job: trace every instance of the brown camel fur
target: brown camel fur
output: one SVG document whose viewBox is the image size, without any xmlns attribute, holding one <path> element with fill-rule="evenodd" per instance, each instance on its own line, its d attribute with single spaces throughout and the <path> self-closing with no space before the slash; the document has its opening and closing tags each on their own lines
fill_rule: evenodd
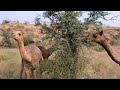
<svg viewBox="0 0 120 90">
<path fill-rule="evenodd" d="M 39 46 L 37 47 L 41 50 L 43 58 L 44 59 L 48 59 L 50 55 L 51 55 L 53 51 L 49 49 L 45 49 L 43 46 Z"/>
<path fill-rule="evenodd" d="M 20 31 L 15 31 L 17 32 L 13 32 L 13 38 L 18 42 L 19 50 L 22 60 L 22 63 L 21 68 L 22 66 L 20 73 L 20 78 L 22 78 L 23 71 L 25 68 L 25 74 L 27 79 L 30 79 L 32 75 L 33 78 L 36 78 L 36 69 L 39 65 L 40 61 L 43 60 L 42 53 L 38 47 L 33 43 L 30 44 L 26 46 L 24 46 L 23 33 Z"/>
<path fill-rule="evenodd" d="M 52 48 L 46 49 L 44 48 L 46 47 L 40 46 L 36 46 L 41 50 L 42 54 L 44 60 L 49 58 L 49 57 L 53 52 L 54 51 L 50 49 Z M 30 41 L 30 43 L 36 43 L 34 41 Z"/>
<path fill-rule="evenodd" d="M 88 34 L 87 39 L 88 40 L 93 41 L 91 42 L 95 42 L 99 44 L 106 50 L 108 54 L 114 62 L 115 62 L 120 65 L 120 53 L 118 52 L 114 49 L 113 48 L 110 44 L 108 38 L 107 39 L 103 33 L 103 31 L 99 31 L 101 32 L 90 33 Z"/>
</svg>

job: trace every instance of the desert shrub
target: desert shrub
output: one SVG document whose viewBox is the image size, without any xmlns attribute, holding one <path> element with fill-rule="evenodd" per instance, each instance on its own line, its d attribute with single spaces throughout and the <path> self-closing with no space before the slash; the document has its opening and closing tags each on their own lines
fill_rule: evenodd
<svg viewBox="0 0 120 90">
<path fill-rule="evenodd" d="M 7 24 L 11 22 L 8 20 L 3 20 L 2 24 Z"/>
<path fill-rule="evenodd" d="M 111 44 L 114 45 L 119 44 L 120 42 L 120 33 L 119 31 L 118 35 L 112 37 Z"/>
<path fill-rule="evenodd" d="M 78 48 L 80 44 L 83 44 L 79 38 L 82 38 L 84 27 L 84 23 L 80 23 L 82 22 L 78 20 L 79 15 L 80 16 L 82 16 L 82 12 L 76 11 L 48 11 L 44 12 L 44 17 L 48 18 L 51 22 L 49 23 L 54 26 L 50 28 L 47 27 L 43 27 L 45 32 L 50 36 L 50 38 L 54 37 L 56 42 L 53 46 L 53 49 L 58 52 L 59 59 L 57 59 L 53 61 L 52 60 L 50 61 L 45 62 L 42 66 L 44 66 L 41 69 L 42 72 L 48 72 L 50 77 L 53 78 L 58 78 L 56 79 L 63 78 L 76 78 L 77 62 L 77 46 Z M 87 18 L 86 20 L 89 24 L 89 22 L 93 22 L 96 23 L 95 21 L 101 16 L 105 16 L 106 13 L 102 12 L 90 12 L 90 18 Z M 82 60 L 85 60 L 84 56 L 82 59 L 81 57 L 80 68 L 84 68 L 86 65 L 87 64 L 83 61 L 82 63 Z M 46 64 L 48 65 L 45 65 Z"/>
<path fill-rule="evenodd" d="M 70 79 L 75 77 L 74 74 L 73 75 L 75 68 L 74 70 L 74 65 L 75 63 L 73 59 L 74 58 L 67 58 L 65 59 L 51 60 L 49 60 L 45 62 L 40 65 L 41 66 L 40 71 L 43 72 L 47 71 L 50 78 L 55 79 Z"/>
<path fill-rule="evenodd" d="M 36 15 L 35 22 L 35 26 L 41 25 L 41 19 L 39 14 L 37 17 Z"/>
<path fill-rule="evenodd" d="M 40 72 L 44 72 L 47 71 L 50 78 L 59 79 L 68 79 L 75 78 L 75 70 L 76 70 L 75 68 L 76 60 L 75 58 L 71 56 L 70 51 L 70 50 L 66 41 L 61 41 L 56 43 L 55 43 L 53 47 L 52 47 L 54 51 L 57 51 L 58 57 L 56 60 L 48 60 L 44 62 L 39 66 L 41 66 L 40 68 Z"/>
<path fill-rule="evenodd" d="M 3 35 L 3 39 L 2 44 L 4 47 L 8 47 L 12 48 L 15 47 L 14 43 L 11 42 L 11 38 L 10 34 L 8 30 L 2 30 Z"/>
<path fill-rule="evenodd" d="M 24 36 L 24 45 L 27 45 L 31 43 L 32 39 L 31 33 L 30 35 L 29 33 L 25 38 Z"/>
</svg>

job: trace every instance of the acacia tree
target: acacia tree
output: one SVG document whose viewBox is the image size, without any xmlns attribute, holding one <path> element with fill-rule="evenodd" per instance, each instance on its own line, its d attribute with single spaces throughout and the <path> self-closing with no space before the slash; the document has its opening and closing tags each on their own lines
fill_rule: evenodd
<svg viewBox="0 0 120 90">
<path fill-rule="evenodd" d="M 55 30 L 56 29 L 59 31 L 55 33 L 57 34 L 56 35 L 59 39 L 62 38 L 63 38 L 67 40 L 68 46 L 70 48 L 70 52 L 71 52 L 73 56 L 76 50 L 76 46 L 74 42 L 76 41 L 75 37 L 77 36 L 75 36 L 77 33 L 77 31 L 81 31 L 82 30 L 81 23 L 77 18 L 80 16 L 81 16 L 82 13 L 79 11 L 48 11 L 44 13 L 44 17 L 46 17 L 50 19 L 51 23 L 51 25 L 52 25 L 56 26 Z"/>
<path fill-rule="evenodd" d="M 88 24 L 93 24 L 93 23 L 97 25 L 101 25 L 101 22 L 98 21 L 99 18 L 101 18 L 105 19 L 105 16 L 109 14 L 108 12 L 102 11 L 87 11 L 88 15 L 88 17 L 84 19 L 85 22 L 83 23 L 77 18 L 82 17 L 82 13 L 84 12 L 80 11 L 47 11 L 44 13 L 44 17 L 49 18 L 51 22 L 51 25 L 54 25 L 58 26 L 54 29 L 59 29 L 59 32 L 55 33 L 57 37 L 58 36 L 60 37 L 58 38 L 63 38 L 67 40 L 69 45 L 68 45 L 72 53 L 72 55 L 75 55 L 76 50 L 79 39 L 78 41 L 78 37 L 82 35 L 83 31 Z M 61 32 L 61 36 L 60 34 Z"/>
<path fill-rule="evenodd" d="M 52 28 L 44 27 L 44 29 L 49 36 L 55 38 L 56 42 L 53 47 L 54 47 L 55 50 L 61 50 L 60 55 L 60 60 L 57 61 L 57 60 L 53 62 L 56 67 L 54 70 L 53 67 L 50 71 L 54 72 L 55 75 L 58 79 L 58 77 L 67 78 L 75 78 L 75 70 L 77 58 L 75 58 L 77 48 L 81 42 L 82 40 L 83 32 L 86 26 L 89 24 L 93 23 L 98 25 L 99 24 L 98 21 L 99 18 L 103 18 L 104 19 L 107 14 L 107 12 L 101 11 L 87 11 L 88 13 L 88 18 L 85 18 L 84 21 L 85 21 L 84 23 L 79 20 L 79 17 L 82 17 L 83 11 L 47 11 L 43 13 L 44 17 L 49 19 Z M 48 69 L 50 69 L 49 67 Z"/>
</svg>

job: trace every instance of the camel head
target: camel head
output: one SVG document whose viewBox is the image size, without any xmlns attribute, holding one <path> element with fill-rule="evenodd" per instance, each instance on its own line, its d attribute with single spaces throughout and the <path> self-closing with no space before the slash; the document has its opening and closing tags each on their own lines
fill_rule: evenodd
<svg viewBox="0 0 120 90">
<path fill-rule="evenodd" d="M 17 32 L 13 32 L 12 35 L 13 39 L 14 39 L 18 42 L 23 41 L 23 32 L 19 31 L 15 31 Z"/>
<path fill-rule="evenodd" d="M 101 43 L 105 41 L 109 41 L 109 39 L 104 36 L 103 31 L 96 31 L 98 32 L 90 33 L 88 34 L 86 38 L 87 38 L 88 41 L 96 42 L 97 43 Z"/>
</svg>

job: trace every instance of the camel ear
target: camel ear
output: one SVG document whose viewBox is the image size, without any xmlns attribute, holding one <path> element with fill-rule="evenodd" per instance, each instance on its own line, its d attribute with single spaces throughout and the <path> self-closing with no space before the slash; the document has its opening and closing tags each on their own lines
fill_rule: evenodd
<svg viewBox="0 0 120 90">
<path fill-rule="evenodd" d="M 100 31 L 100 35 L 103 35 L 103 31 Z"/>
</svg>

